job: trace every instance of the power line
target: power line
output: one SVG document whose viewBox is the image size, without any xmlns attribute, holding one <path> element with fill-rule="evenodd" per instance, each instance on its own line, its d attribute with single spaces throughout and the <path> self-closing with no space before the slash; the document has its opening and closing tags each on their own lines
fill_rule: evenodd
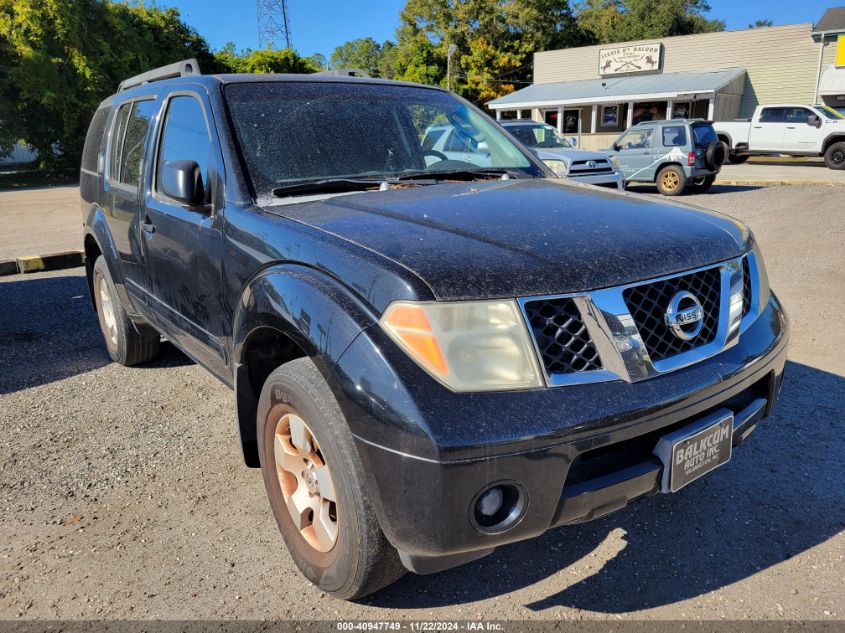
<svg viewBox="0 0 845 633">
<path fill-rule="evenodd" d="M 257 16 L 259 49 L 268 48 L 280 49 L 293 47 L 287 5 L 287 0 L 257 0 Z"/>
</svg>

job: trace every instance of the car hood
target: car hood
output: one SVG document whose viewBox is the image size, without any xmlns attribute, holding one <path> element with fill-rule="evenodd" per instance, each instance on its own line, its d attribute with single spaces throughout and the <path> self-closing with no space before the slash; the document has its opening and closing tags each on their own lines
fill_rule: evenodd
<svg viewBox="0 0 845 633">
<path fill-rule="evenodd" d="M 634 194 L 617 193 L 551 179 L 514 180 L 467 183 L 452 183 L 334 196 L 323 200 L 267 206 L 264 210 L 333 234 L 394 261 L 421 278 L 441 300 L 531 296 L 575 292 L 618 285 L 681 271 L 733 258 L 748 249 L 750 233 L 742 223 L 723 215 Z M 331 271 L 342 279 L 344 270 Z"/>
<path fill-rule="evenodd" d="M 537 148 L 534 150 L 541 160 L 554 159 L 561 160 L 565 160 L 568 164 L 576 160 L 607 160 L 609 157 L 607 153 L 596 152 L 592 151 L 573 149 L 559 149 Z"/>
</svg>

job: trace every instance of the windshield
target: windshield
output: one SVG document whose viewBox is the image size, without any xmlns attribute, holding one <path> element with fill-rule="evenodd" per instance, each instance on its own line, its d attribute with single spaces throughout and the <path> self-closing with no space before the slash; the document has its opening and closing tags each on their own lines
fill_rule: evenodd
<svg viewBox="0 0 845 633">
<path fill-rule="evenodd" d="M 406 86 L 314 81 L 310 82 L 250 82 L 230 84 L 224 89 L 237 137 L 256 195 L 268 195 L 279 186 L 314 180 L 396 177 L 413 173 L 441 174 L 456 171 L 478 169 L 507 171 L 510 175 L 532 177 L 543 175 L 542 169 L 535 164 L 482 113 L 469 104 L 443 91 Z"/>
<path fill-rule="evenodd" d="M 531 148 L 573 148 L 572 144 L 553 127 L 549 125 L 537 123 L 536 125 L 519 123 L 521 124 L 504 125 L 505 129 L 524 145 Z"/>
<path fill-rule="evenodd" d="M 845 119 L 845 117 L 840 112 L 835 109 L 825 105 L 816 105 L 815 108 L 816 110 L 829 119 Z"/>
<path fill-rule="evenodd" d="M 701 147 L 707 146 L 714 142 L 719 141 L 712 125 L 708 124 L 693 125 L 692 128 L 696 146 Z"/>
</svg>

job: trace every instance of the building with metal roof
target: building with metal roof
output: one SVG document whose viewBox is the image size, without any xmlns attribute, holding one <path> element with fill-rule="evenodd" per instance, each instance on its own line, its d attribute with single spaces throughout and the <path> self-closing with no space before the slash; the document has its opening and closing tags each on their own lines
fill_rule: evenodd
<svg viewBox="0 0 845 633">
<path fill-rule="evenodd" d="M 534 55 L 534 83 L 486 104 L 499 118 L 526 117 L 549 123 L 568 136 L 578 136 L 582 147 L 593 149 L 607 148 L 622 131 L 642 120 L 688 117 L 724 120 L 751 116 L 757 105 L 778 102 L 810 103 L 822 102 L 839 107 L 845 106 L 845 7 L 828 9 L 818 22 L 720 32 L 539 52 Z"/>
</svg>

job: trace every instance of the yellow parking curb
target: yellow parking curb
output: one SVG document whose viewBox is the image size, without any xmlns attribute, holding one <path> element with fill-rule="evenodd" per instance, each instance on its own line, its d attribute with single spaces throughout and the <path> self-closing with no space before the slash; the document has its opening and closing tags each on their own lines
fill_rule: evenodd
<svg viewBox="0 0 845 633">
<path fill-rule="evenodd" d="M 759 185 L 772 186 L 828 186 L 832 187 L 845 186 L 845 182 L 826 180 L 777 179 L 718 179 L 713 184 L 718 185 L 745 186 Z"/>
<path fill-rule="evenodd" d="M 16 259 L 18 267 L 18 271 L 21 273 L 28 273 L 37 272 L 45 270 L 44 262 L 40 256 L 28 256 L 26 257 L 19 257 Z"/>
</svg>

